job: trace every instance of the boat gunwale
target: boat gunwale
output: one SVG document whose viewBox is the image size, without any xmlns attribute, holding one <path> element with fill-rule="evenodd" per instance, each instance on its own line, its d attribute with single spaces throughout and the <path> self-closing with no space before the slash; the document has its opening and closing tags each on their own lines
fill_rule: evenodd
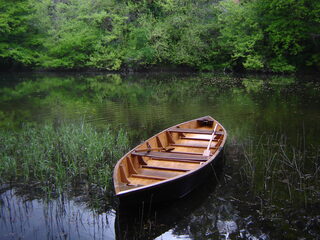
<svg viewBox="0 0 320 240">
<path fill-rule="evenodd" d="M 128 152 L 119 160 L 118 161 L 114 168 L 113 176 L 115 193 L 119 197 L 139 190 L 150 189 L 157 187 L 158 185 L 167 184 L 181 178 L 191 175 L 205 167 L 213 161 L 219 154 L 222 150 L 225 144 L 227 137 L 227 133 L 225 129 L 221 123 L 215 119 L 208 115 L 207 116 L 201 117 L 174 125 L 167 128 L 162 131 L 157 133 L 151 137 L 135 147 Z M 193 169 L 180 175 L 158 182 L 143 186 L 140 186 L 135 188 L 122 191 L 121 191 L 117 193 L 116 181 L 119 182 L 116 175 L 116 171 L 115 170 L 119 168 L 119 166 L 123 160 L 124 159 L 130 154 L 145 143 L 146 142 L 160 134 L 165 132 L 170 131 L 171 128 L 177 126 L 198 120 L 207 117 L 209 117 L 221 126 L 224 132 L 224 135 L 223 140 L 218 148 L 212 156 L 205 162 L 201 163 L 199 167 L 195 169 Z"/>
</svg>

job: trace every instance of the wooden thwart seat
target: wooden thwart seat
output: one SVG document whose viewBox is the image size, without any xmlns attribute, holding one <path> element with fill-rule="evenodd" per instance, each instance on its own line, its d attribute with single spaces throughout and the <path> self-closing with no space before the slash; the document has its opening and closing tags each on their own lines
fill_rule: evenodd
<svg viewBox="0 0 320 240">
<path fill-rule="evenodd" d="M 199 148 L 207 148 L 207 145 L 199 144 L 172 144 L 169 146 L 180 147 L 184 147 Z M 210 148 L 213 149 L 217 147 L 211 146 Z"/>
<path fill-rule="evenodd" d="M 170 132 L 185 133 L 203 134 L 206 134 L 211 135 L 213 132 L 213 130 L 196 129 L 186 128 L 180 128 L 174 127 L 169 129 Z"/>
<path fill-rule="evenodd" d="M 150 151 L 152 152 L 134 152 L 131 154 L 138 156 L 143 156 L 150 157 L 154 159 L 174 160 L 180 160 L 185 161 L 183 160 L 192 161 L 207 161 L 208 159 L 208 157 L 201 156 L 188 154 L 178 154 L 166 152 L 154 152 Z"/>
<path fill-rule="evenodd" d="M 183 133 L 201 134 L 205 134 L 210 135 L 213 133 L 213 130 L 197 129 L 185 128 L 181 128 L 173 127 L 169 129 L 170 132 Z M 224 134 L 223 131 L 217 131 L 216 130 L 215 135 L 222 135 Z"/>
<path fill-rule="evenodd" d="M 181 137 L 182 140 L 191 140 L 205 142 L 209 142 L 210 141 L 210 137 L 206 138 L 192 137 Z M 218 141 L 215 139 L 213 139 L 213 141 Z"/>
<path fill-rule="evenodd" d="M 142 168 L 146 168 L 150 169 L 161 170 L 170 171 L 185 172 L 190 171 L 190 169 L 174 168 L 166 167 L 156 166 L 142 165 Z"/>
<path fill-rule="evenodd" d="M 198 164 L 203 163 L 206 161 L 192 160 L 176 159 L 165 159 L 157 158 L 153 158 L 154 160 L 163 161 L 177 162 L 186 163 L 194 163 Z"/>
</svg>

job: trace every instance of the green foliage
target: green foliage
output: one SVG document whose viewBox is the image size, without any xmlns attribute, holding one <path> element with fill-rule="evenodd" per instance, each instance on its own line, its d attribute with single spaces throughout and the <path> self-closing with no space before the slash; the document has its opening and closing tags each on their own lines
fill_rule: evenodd
<svg viewBox="0 0 320 240">
<path fill-rule="evenodd" d="M 319 1 L 306 0 L 296 1 L 279 0 L 245 1 L 221 0 L 175 1 L 170 0 L 136 1 L 97 0 L 93 1 L 79 0 L 20 0 L 8 1 L 0 0 L 0 57 L 2 65 L 17 63 L 36 66 L 42 68 L 65 69 L 92 68 L 114 70 L 145 68 L 154 65 L 180 65 L 202 70 L 229 69 L 243 69 L 257 71 L 292 72 L 305 66 L 320 68 L 319 62 L 320 16 L 319 12 L 320 6 Z"/>
<path fill-rule="evenodd" d="M 263 56 L 261 56 L 257 50 L 261 47 L 261 42 L 263 38 L 263 33 L 259 26 L 257 21 L 258 17 L 254 8 L 256 3 L 250 2 L 243 4 L 235 4 L 233 0 L 228 0 L 220 3 L 219 7 L 220 13 L 218 18 L 220 30 L 218 45 L 222 48 L 218 54 L 227 55 L 225 65 L 230 67 L 234 66 L 236 67 L 240 65 L 250 70 L 258 70 L 263 69 L 264 65 Z"/>
<path fill-rule="evenodd" d="M 264 0 L 257 3 L 257 12 L 260 16 L 259 23 L 265 35 L 265 44 L 269 47 L 265 49 L 264 54 L 268 60 L 270 69 L 277 72 L 290 71 L 294 71 L 296 66 L 306 65 L 307 62 L 313 54 L 320 50 L 312 36 L 320 34 L 319 25 L 320 16 L 319 13 L 319 2 L 307 0 L 298 1 L 276 0 Z"/>
<path fill-rule="evenodd" d="M 32 25 L 31 19 L 33 8 L 32 1 L 24 0 L 14 0 L 12 1 L 0 0 L 0 67 L 3 65 L 9 64 L 13 61 L 21 63 L 27 65 L 34 64 L 37 53 L 32 50 L 38 46 L 38 38 L 33 34 L 37 31 Z"/>
<path fill-rule="evenodd" d="M 130 65 L 140 65 L 151 64 L 153 63 L 154 55 L 154 50 L 150 47 L 148 43 L 149 39 L 149 31 L 143 28 L 138 28 L 136 29 L 135 29 L 130 33 L 126 51 L 126 63 Z"/>
<path fill-rule="evenodd" d="M 39 19 L 45 21 L 40 26 L 46 27 L 42 31 L 46 33 L 46 37 L 43 46 L 46 51 L 40 58 L 39 61 L 42 66 L 49 68 L 77 68 L 89 65 L 91 54 L 98 50 L 97 43 L 103 39 L 101 38 L 107 39 L 107 37 L 102 35 L 105 30 L 101 27 L 109 15 L 102 9 L 97 7 L 94 2 L 81 1 L 69 0 L 71 1 L 54 3 L 50 1 L 39 1 L 37 5 L 38 10 L 36 14 L 41 14 Z M 47 11 L 45 18 L 42 18 L 44 9 Z"/>
<path fill-rule="evenodd" d="M 75 180 L 84 180 L 102 187 L 108 186 L 112 178 L 112 170 L 115 163 L 127 149 L 128 145 L 128 141 L 125 133 L 121 129 L 117 134 L 112 132 L 110 128 L 106 128 L 102 131 L 98 131 L 90 125 L 82 123 L 83 124 L 64 124 L 57 128 L 51 124 L 35 127 L 31 125 L 24 125 L 20 131 L 4 130 L 0 130 L 0 181 L 3 182 L 20 180 L 36 182 L 46 185 L 56 187 L 63 187 Z"/>
</svg>

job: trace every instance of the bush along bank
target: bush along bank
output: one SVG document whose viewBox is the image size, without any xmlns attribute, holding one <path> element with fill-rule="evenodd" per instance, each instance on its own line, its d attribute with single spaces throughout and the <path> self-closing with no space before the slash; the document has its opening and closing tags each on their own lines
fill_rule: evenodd
<svg viewBox="0 0 320 240">
<path fill-rule="evenodd" d="M 243 1 L 226 0 L 220 1 L 213 0 L 183 1 L 160 0 L 148 1 L 130 1 L 100 0 L 92 1 L 78 0 L 50 1 L 22 0 L 10 1 L 0 0 L 2 8 L 0 28 L 0 69 L 20 68 L 24 66 L 40 69 L 97 69 L 115 71 L 142 69 L 154 66 L 182 66 L 203 71 L 222 70 L 241 70 L 272 72 L 293 72 L 303 69 L 320 69 L 320 17 L 318 13 L 320 2 L 309 0 L 293 1 L 279 0 Z"/>
</svg>

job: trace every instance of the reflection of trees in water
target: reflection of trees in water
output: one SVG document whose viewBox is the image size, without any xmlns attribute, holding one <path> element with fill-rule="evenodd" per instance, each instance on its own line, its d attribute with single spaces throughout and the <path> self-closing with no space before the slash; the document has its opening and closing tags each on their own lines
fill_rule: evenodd
<svg viewBox="0 0 320 240">
<path fill-rule="evenodd" d="M 137 143 L 140 139 L 144 139 L 158 131 L 179 122 L 208 114 L 223 120 L 226 127 L 238 128 L 238 124 L 234 124 L 234 115 L 242 117 L 267 111 L 268 125 L 273 123 L 270 119 L 274 114 L 274 109 L 280 105 L 278 99 L 285 89 L 289 89 L 296 84 L 293 77 L 239 77 L 228 75 L 206 74 L 135 74 L 126 76 L 114 74 L 45 74 L 28 74 L 17 77 L 15 85 L 8 85 L 0 89 L 0 126 L 9 127 L 18 127 L 22 122 L 29 121 L 43 122 L 47 120 L 57 122 L 84 119 L 91 122 L 102 128 L 109 122 L 116 127 L 121 126 L 129 127 L 133 142 Z M 242 124 L 252 125 L 256 120 L 248 118 Z M 291 111 L 287 107 L 283 107 L 282 111 Z M 256 116 L 264 122 L 264 116 Z M 270 92 L 274 100 L 270 102 Z M 299 88 L 293 87 L 292 93 Z"/>
<path fill-rule="evenodd" d="M 250 113 L 260 110 L 257 105 L 257 101 L 262 102 L 263 96 L 271 92 L 274 98 L 281 96 L 284 89 L 288 89 L 296 84 L 294 77 L 247 77 L 243 78 L 227 75 L 205 74 L 139 74 L 124 76 L 117 74 L 62 74 L 28 74 L 16 78 L 16 85 L 11 85 L 0 89 L 0 98 L 3 106 L 0 115 L 0 121 L 2 125 L 11 125 L 15 122 L 28 121 L 58 120 L 86 118 L 90 121 L 94 121 L 102 126 L 107 121 L 114 123 L 126 123 L 127 126 L 133 123 L 139 123 L 139 126 L 132 126 L 132 129 L 137 127 L 150 129 L 150 116 L 156 116 L 163 122 L 169 122 L 164 126 L 159 126 L 159 122 L 153 125 L 154 117 L 152 117 L 152 126 L 167 127 L 177 122 L 169 120 L 174 116 L 176 120 L 182 121 L 214 111 L 217 116 L 217 109 L 224 109 L 224 115 Z M 296 92 L 298 88 L 293 87 L 291 91 Z M 188 114 L 188 118 L 182 117 Z"/>
<path fill-rule="evenodd" d="M 0 196 L 0 238 L 3 239 L 89 239 L 114 239 L 114 232 L 112 228 L 112 223 L 114 220 L 114 212 L 109 205 L 105 212 L 100 214 L 91 208 L 87 208 L 87 203 L 79 199 L 85 198 L 89 198 L 81 196 L 71 198 L 65 194 L 60 194 L 54 199 L 39 198 L 41 194 L 30 191 L 27 194 L 27 189 L 20 190 L 6 189 Z M 36 200 L 34 194 L 36 194 Z M 88 203 L 90 205 L 90 200 Z"/>
</svg>

